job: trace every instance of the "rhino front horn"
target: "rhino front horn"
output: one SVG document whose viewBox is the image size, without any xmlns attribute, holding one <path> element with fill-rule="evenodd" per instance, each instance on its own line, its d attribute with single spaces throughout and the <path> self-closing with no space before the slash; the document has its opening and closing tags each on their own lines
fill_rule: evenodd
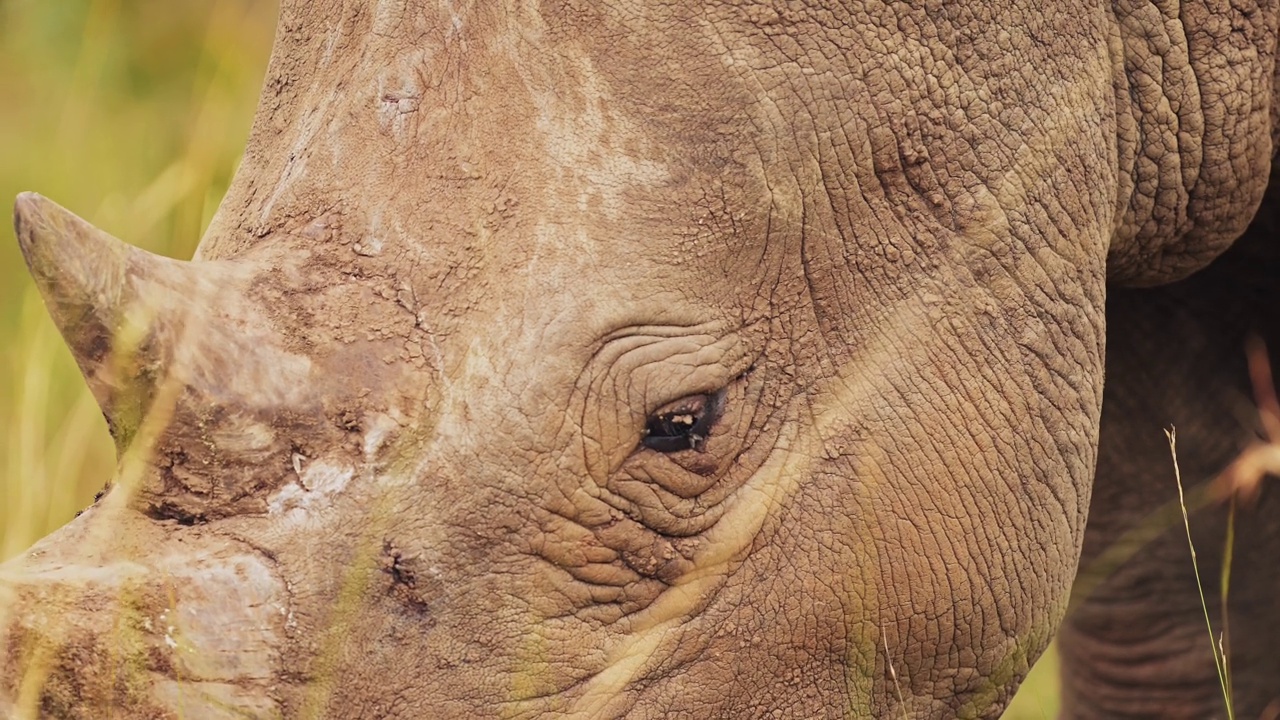
<svg viewBox="0 0 1280 720">
<path fill-rule="evenodd" d="M 157 256 L 124 243 L 44 197 L 34 193 L 23 193 L 16 199 L 14 217 L 16 234 L 28 267 L 54 321 L 71 350 L 107 420 L 119 448 L 127 446 L 171 353 L 165 341 L 173 335 L 164 328 L 173 325 L 173 310 L 189 303 L 184 292 L 192 289 L 189 264 Z"/>
</svg>

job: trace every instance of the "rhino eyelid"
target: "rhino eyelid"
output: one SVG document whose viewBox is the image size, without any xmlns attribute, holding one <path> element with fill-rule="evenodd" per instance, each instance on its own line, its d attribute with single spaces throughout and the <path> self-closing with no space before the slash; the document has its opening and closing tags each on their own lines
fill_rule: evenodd
<svg viewBox="0 0 1280 720">
<path fill-rule="evenodd" d="M 663 453 L 671 453 L 687 450 L 701 450 L 710 431 L 723 413 L 725 390 L 721 389 L 715 393 L 690 396 L 670 404 L 651 415 L 647 421 L 642 442 L 645 447 Z"/>
</svg>

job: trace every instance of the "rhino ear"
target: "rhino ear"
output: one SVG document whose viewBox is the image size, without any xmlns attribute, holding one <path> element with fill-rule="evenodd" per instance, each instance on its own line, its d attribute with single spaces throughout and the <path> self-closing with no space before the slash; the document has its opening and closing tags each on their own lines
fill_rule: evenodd
<svg viewBox="0 0 1280 720">
<path fill-rule="evenodd" d="M 14 214 L 15 230 L 25 260 L 50 313 L 95 396 L 121 449 L 128 444 L 170 353 L 158 340 L 168 334 L 154 332 L 162 311 L 169 316 L 172 303 L 183 303 L 180 291 L 189 272 L 186 263 L 157 256 L 128 245 L 37 193 L 23 193 L 16 198 Z"/>
</svg>

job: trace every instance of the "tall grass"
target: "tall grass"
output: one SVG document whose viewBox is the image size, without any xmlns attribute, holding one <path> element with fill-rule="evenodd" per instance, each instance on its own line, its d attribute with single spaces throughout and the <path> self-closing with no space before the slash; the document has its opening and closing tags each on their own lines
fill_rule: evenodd
<svg viewBox="0 0 1280 720">
<path fill-rule="evenodd" d="M 1171 428 L 1166 431 L 1173 463 L 1175 480 L 1178 492 L 1178 502 L 1181 512 L 1197 589 L 1208 635 L 1208 642 L 1221 688 L 1228 720 L 1234 720 L 1235 716 L 1231 690 L 1229 667 L 1229 657 L 1224 643 L 1225 629 L 1216 639 L 1208 605 L 1205 595 L 1199 569 L 1198 559 L 1192 535 L 1186 499 L 1177 457 L 1176 440 L 1176 430 Z M 1230 563 L 1223 562 L 1222 608 L 1224 628 L 1226 621 L 1228 584 Z M 1235 508 L 1234 497 L 1232 502 L 1229 528 L 1233 528 Z M 1232 546 L 1227 544 L 1227 553 L 1229 558 Z M 1227 535 L 1233 540 L 1233 530 Z"/>
</svg>

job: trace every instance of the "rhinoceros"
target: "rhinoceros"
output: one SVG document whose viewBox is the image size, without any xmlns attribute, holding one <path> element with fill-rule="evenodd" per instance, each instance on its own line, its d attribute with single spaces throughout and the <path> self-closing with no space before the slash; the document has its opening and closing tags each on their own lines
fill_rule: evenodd
<svg viewBox="0 0 1280 720">
<path fill-rule="evenodd" d="M 1237 339 L 1265 322 L 1266 305 L 1232 299 L 1242 287 L 1268 298 L 1269 226 L 1203 274 L 1259 214 L 1276 145 L 1276 2 L 924 2 L 287 0 L 245 158 L 193 260 L 180 262 L 129 247 L 37 194 L 16 199 L 15 229 L 32 274 L 107 419 L 121 458 L 108 492 L 82 515 L 0 569 L 0 712 L 52 718 L 995 718 L 1072 607 L 1062 640 L 1066 717 L 1210 716 L 1222 703 L 1185 549 L 1171 530 L 1069 597 L 1082 555 L 1092 569 L 1131 525 L 1176 492 L 1162 425 L 1185 417 L 1183 474 L 1198 482 L 1228 464 L 1257 419 L 1217 390 L 1247 383 Z M 1257 717 L 1277 694 L 1272 507 L 1265 490 L 1240 523 L 1260 530 L 1240 553 L 1236 588 L 1249 603 L 1232 619 L 1235 701 L 1241 717 Z"/>
</svg>

